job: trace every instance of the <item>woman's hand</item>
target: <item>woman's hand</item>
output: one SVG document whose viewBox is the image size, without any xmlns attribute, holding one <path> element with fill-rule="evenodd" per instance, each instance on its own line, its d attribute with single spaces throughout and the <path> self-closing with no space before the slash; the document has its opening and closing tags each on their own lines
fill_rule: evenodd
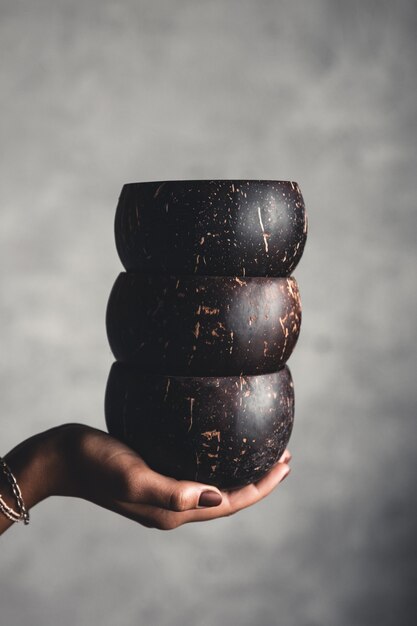
<svg viewBox="0 0 417 626">
<path fill-rule="evenodd" d="M 190 481 L 179 481 L 159 474 L 149 468 L 142 458 L 122 443 L 102 431 L 85 426 L 75 425 L 66 433 L 72 441 L 68 447 L 70 454 L 68 458 L 69 472 L 63 495 L 71 495 L 83 498 L 134 520 L 146 526 L 161 529 L 173 529 L 185 523 L 212 519 L 232 514 L 255 503 L 270 493 L 288 473 L 291 455 L 287 449 L 277 465 L 264 477 L 258 482 L 232 492 L 223 492 L 212 486 Z M 203 504 L 205 498 L 208 506 L 198 508 Z"/>
<path fill-rule="evenodd" d="M 159 474 L 151 469 L 133 450 L 104 432 L 81 424 L 68 424 L 48 431 L 28 440 L 5 457 L 20 485 L 26 503 L 29 508 L 49 495 L 72 496 L 82 498 L 127 517 L 147 527 L 170 530 L 189 522 L 208 520 L 228 516 L 257 502 L 269 494 L 290 472 L 291 453 L 287 449 L 271 471 L 259 481 L 232 492 L 221 491 L 215 487 L 191 481 L 179 481 Z M 24 449 L 31 450 L 30 443 L 33 439 L 35 449 L 27 456 L 31 457 L 32 473 L 25 471 Z M 25 480 L 37 480 L 41 485 L 24 485 Z"/>
</svg>

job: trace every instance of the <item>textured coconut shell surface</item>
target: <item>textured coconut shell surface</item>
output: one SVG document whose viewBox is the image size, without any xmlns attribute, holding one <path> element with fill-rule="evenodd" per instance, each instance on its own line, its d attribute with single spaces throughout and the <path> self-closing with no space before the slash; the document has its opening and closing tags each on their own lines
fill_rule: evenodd
<svg viewBox="0 0 417 626">
<path fill-rule="evenodd" d="M 187 479 L 214 485 L 221 489 L 232 490 L 258 480 L 277 462 L 285 449 L 291 434 L 294 416 L 294 395 L 292 378 L 287 366 L 272 374 L 252 376 L 206 377 L 188 377 L 145 375 L 134 366 L 114 362 L 111 368 L 106 388 L 105 405 L 106 422 L 109 432 L 138 452 L 154 471 L 181 479 Z"/>
<path fill-rule="evenodd" d="M 125 269 L 139 272 L 184 275 L 190 274 L 220 276 L 289 276 L 301 259 L 307 235 L 307 218 L 303 198 L 297 183 L 289 181 L 241 180 L 183 180 L 124 184 L 117 206 L 115 220 L 115 236 L 118 253 Z"/>
<path fill-rule="evenodd" d="M 297 283 L 293 277 L 284 278 L 183 276 L 147 276 L 123 271 L 116 280 L 110 295 L 106 316 L 108 340 L 117 361 L 138 365 L 143 371 L 169 375 L 216 376 L 269 373 L 281 368 L 290 356 L 298 338 L 301 321 L 301 305 Z"/>
</svg>

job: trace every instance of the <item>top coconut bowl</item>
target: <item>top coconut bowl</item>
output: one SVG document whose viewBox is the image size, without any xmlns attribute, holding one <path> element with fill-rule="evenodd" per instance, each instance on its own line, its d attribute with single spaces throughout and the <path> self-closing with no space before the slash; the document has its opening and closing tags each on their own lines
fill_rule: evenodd
<svg viewBox="0 0 417 626">
<path fill-rule="evenodd" d="M 115 220 L 115 237 L 118 254 L 126 270 L 158 274 L 232 276 L 289 276 L 297 265 L 302 255 L 307 235 L 307 218 L 303 198 L 297 183 L 288 181 L 244 180 L 183 180 L 124 184 L 117 206 Z"/>
</svg>

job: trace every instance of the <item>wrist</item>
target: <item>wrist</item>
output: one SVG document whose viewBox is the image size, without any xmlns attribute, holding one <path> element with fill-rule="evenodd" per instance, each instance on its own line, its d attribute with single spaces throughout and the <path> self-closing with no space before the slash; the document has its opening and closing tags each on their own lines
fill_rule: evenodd
<svg viewBox="0 0 417 626">
<path fill-rule="evenodd" d="M 14 476 L 21 491 L 24 503 L 27 509 L 31 508 L 39 502 L 53 493 L 53 484 L 57 477 L 56 458 L 54 451 L 53 441 L 54 437 L 53 433 L 54 429 L 49 430 L 29 438 L 21 443 L 8 453 L 4 458 Z"/>
<path fill-rule="evenodd" d="M 27 439 L 18 445 L 3 457 L 15 478 L 21 492 L 23 501 L 27 510 L 48 497 L 54 495 L 78 495 L 78 475 L 76 464 L 76 454 L 74 454 L 87 427 L 80 424 L 66 424 L 48 430 Z M 7 506 L 15 507 L 14 497 L 6 476 L 0 471 L 0 493 Z M 12 524 L 10 520 L 0 513 L 0 534 Z"/>
</svg>

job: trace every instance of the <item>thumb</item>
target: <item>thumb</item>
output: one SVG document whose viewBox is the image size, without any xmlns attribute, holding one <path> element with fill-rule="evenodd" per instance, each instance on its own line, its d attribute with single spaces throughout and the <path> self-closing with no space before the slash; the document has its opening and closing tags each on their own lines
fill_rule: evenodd
<svg viewBox="0 0 417 626">
<path fill-rule="evenodd" d="M 180 512 L 195 509 L 202 507 L 211 507 L 220 505 L 222 501 L 222 495 L 216 487 L 191 481 L 179 480 L 167 477 L 149 469 L 146 473 L 146 477 L 142 474 L 142 479 L 132 500 L 139 503 L 153 505 L 168 510 Z"/>
</svg>

